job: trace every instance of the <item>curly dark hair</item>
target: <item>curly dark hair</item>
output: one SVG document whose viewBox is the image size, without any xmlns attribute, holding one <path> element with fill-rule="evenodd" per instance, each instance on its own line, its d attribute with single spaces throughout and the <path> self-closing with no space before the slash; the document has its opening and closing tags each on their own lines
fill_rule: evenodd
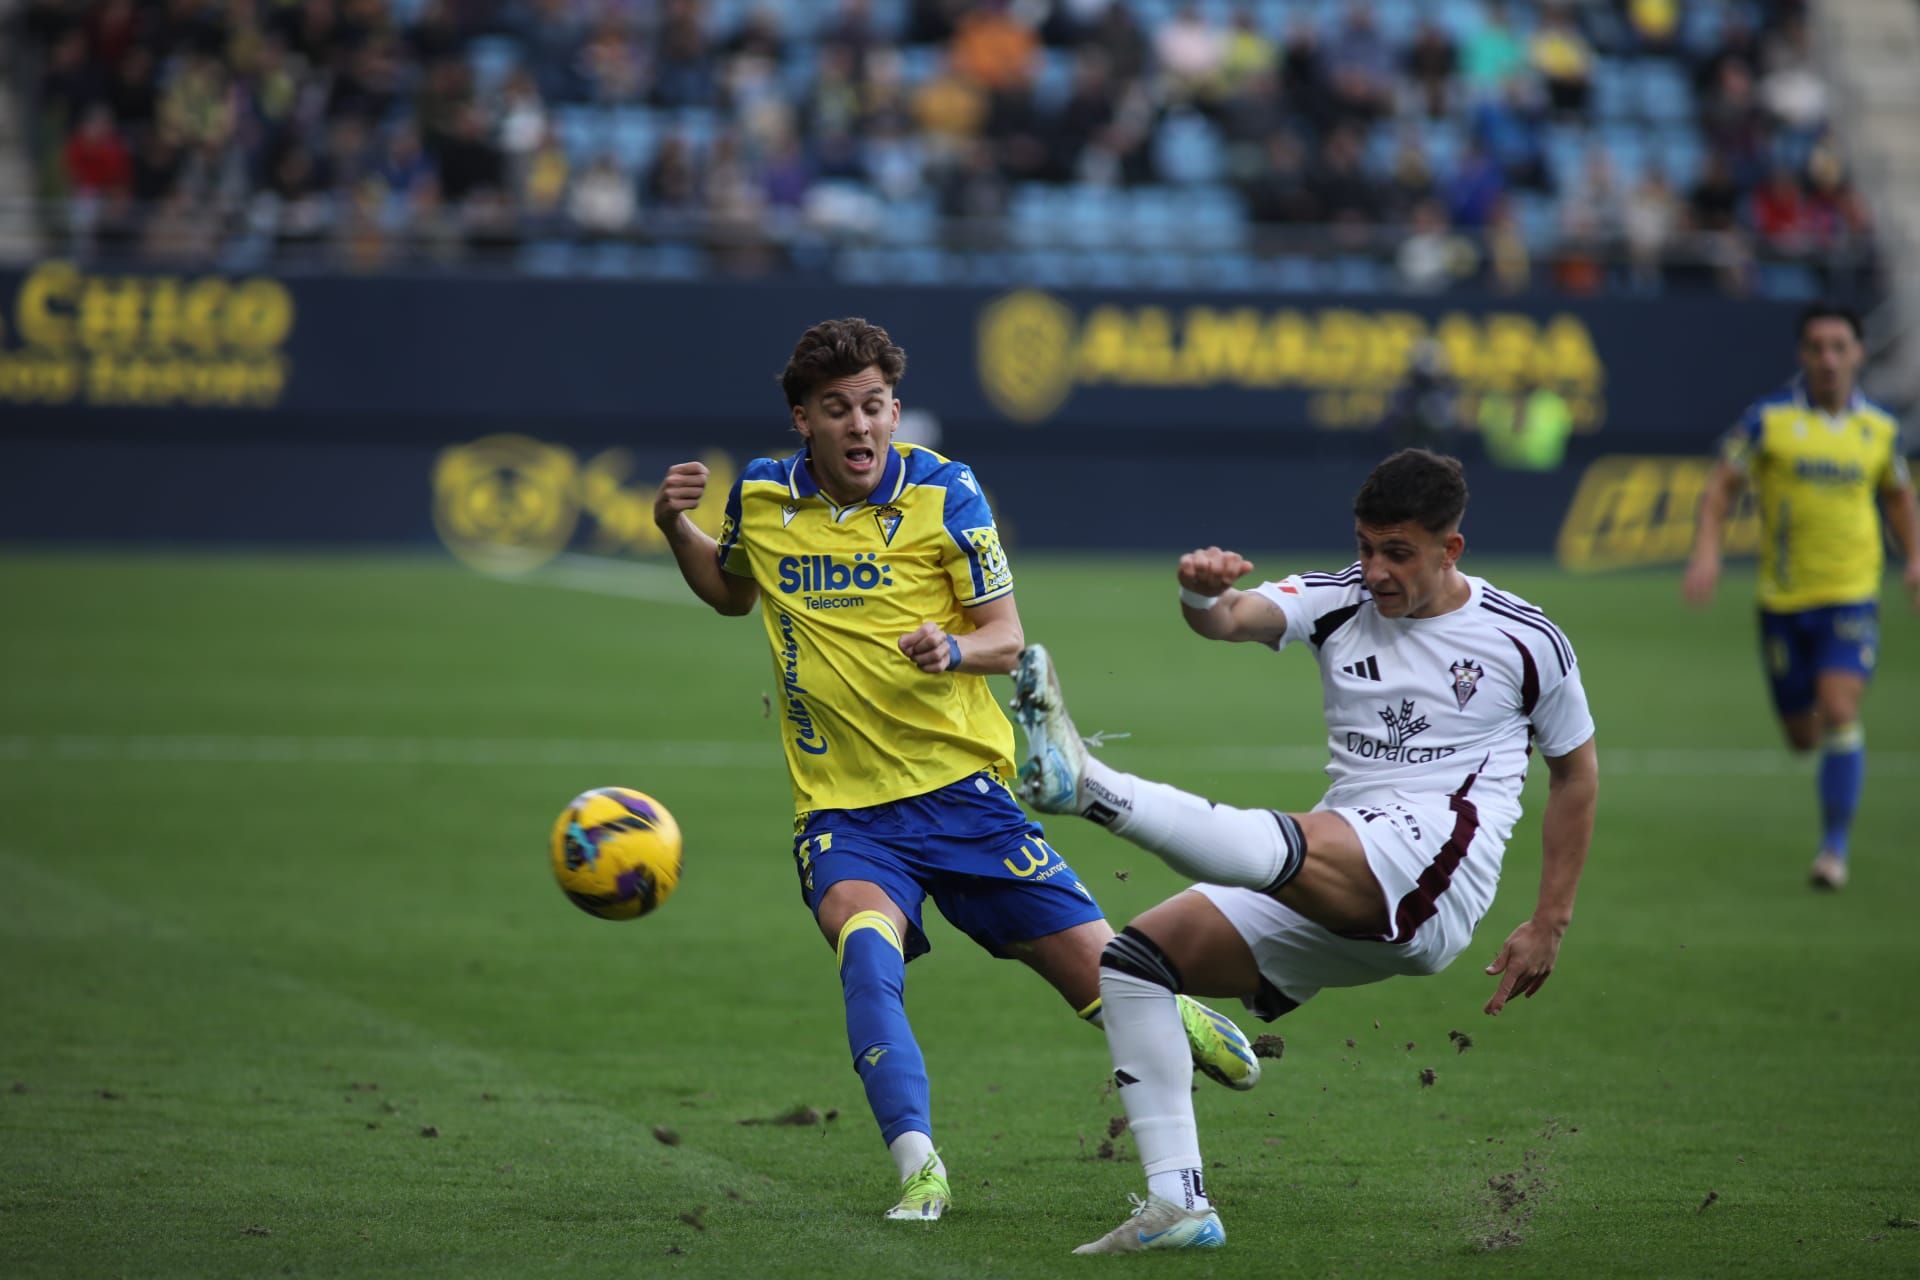
<svg viewBox="0 0 1920 1280">
<path fill-rule="evenodd" d="M 1849 326 L 1856 340 L 1862 339 L 1864 335 L 1863 322 L 1857 310 L 1845 305 L 1827 301 L 1818 301 L 1804 307 L 1798 315 L 1795 332 L 1797 341 L 1804 341 L 1810 324 L 1827 318 L 1841 320 Z"/>
<path fill-rule="evenodd" d="M 821 384 L 858 373 L 871 366 L 877 366 L 888 387 L 897 387 L 906 373 L 906 353 L 893 343 L 886 330 L 857 316 L 817 323 L 804 332 L 778 378 L 791 408 L 800 406 Z"/>
<path fill-rule="evenodd" d="M 1354 514 L 1361 523 L 1377 527 L 1413 521 L 1433 533 L 1449 531 L 1459 523 L 1469 499 L 1462 464 L 1453 457 L 1418 448 L 1408 448 L 1395 453 L 1376 466 L 1360 488 L 1354 502 Z"/>
</svg>

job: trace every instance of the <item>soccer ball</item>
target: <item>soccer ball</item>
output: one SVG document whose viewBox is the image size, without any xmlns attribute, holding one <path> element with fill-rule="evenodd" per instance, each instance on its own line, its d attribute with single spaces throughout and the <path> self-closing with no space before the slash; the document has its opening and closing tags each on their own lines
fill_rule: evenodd
<svg viewBox="0 0 1920 1280">
<path fill-rule="evenodd" d="M 573 800 L 557 819 L 550 838 L 550 857 L 555 878 L 565 895 L 584 911 L 604 919 L 629 920 L 644 916 L 666 901 L 678 885 L 682 862 L 682 837 L 676 821 L 662 804 L 637 790 L 607 786 L 584 792 Z"/>
</svg>

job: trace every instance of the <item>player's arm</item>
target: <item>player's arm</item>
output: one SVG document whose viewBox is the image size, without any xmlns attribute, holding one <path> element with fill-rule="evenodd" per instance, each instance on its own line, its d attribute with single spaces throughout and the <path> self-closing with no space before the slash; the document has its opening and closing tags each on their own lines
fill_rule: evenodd
<svg viewBox="0 0 1920 1280">
<path fill-rule="evenodd" d="M 1702 607 L 1711 601 L 1720 571 L 1723 540 L 1728 518 L 1746 482 L 1746 472 L 1739 463 L 1724 457 L 1716 463 L 1705 484 L 1697 509 L 1693 544 L 1683 582 L 1683 595 L 1688 603 Z"/>
<path fill-rule="evenodd" d="M 1540 889 L 1534 914 L 1508 937 L 1486 972 L 1502 978 L 1484 1012 L 1496 1016 L 1510 998 L 1537 993 L 1552 971 L 1562 939 L 1572 917 L 1575 895 L 1592 840 L 1598 791 L 1597 749 L 1591 736 L 1582 745 L 1561 756 L 1545 758 L 1549 773 L 1549 793 L 1543 816 L 1543 854 Z"/>
<path fill-rule="evenodd" d="M 1694 538 L 1682 585 L 1683 597 L 1690 605 L 1703 606 L 1711 601 L 1720 571 L 1725 528 L 1738 498 L 1748 479 L 1747 470 L 1750 456 L 1759 447 L 1762 436 L 1762 420 L 1757 406 L 1750 408 L 1723 438 L 1720 455 L 1705 484 L 1697 507 Z"/>
<path fill-rule="evenodd" d="M 1261 595 L 1234 589 L 1231 585 L 1255 566 L 1237 553 L 1211 546 L 1182 556 L 1178 570 L 1182 614 L 1189 627 L 1204 638 L 1228 642 L 1254 641 L 1277 645 L 1286 631 L 1285 612 Z"/>
<path fill-rule="evenodd" d="M 708 479 L 708 468 L 700 462 L 683 462 L 669 468 L 656 497 L 653 514 L 687 584 L 699 598 L 722 615 L 737 616 L 751 612 L 758 599 L 758 586 L 750 579 L 728 573 L 720 566 L 717 542 L 693 524 L 686 513 L 701 503 Z"/>
<path fill-rule="evenodd" d="M 957 671 L 974 674 L 1010 674 L 1016 669 L 1018 656 L 1024 646 L 1024 633 L 1012 593 L 966 609 L 966 614 L 975 630 L 960 636 L 951 635 L 933 622 L 926 622 L 898 642 L 903 652 L 928 674 Z"/>
<path fill-rule="evenodd" d="M 1920 610 L 1920 505 L 1911 476 L 1902 457 L 1896 451 L 1894 463 L 1888 468 L 1878 492 L 1885 523 L 1892 532 L 1904 558 L 1903 580 L 1914 608 Z"/>
</svg>

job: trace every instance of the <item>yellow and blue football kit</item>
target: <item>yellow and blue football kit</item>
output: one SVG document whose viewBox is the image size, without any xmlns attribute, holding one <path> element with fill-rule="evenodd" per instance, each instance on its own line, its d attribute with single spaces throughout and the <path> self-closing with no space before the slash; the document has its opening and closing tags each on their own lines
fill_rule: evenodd
<svg viewBox="0 0 1920 1280">
<path fill-rule="evenodd" d="M 1722 456 L 1745 473 L 1758 499 L 1763 533 L 1760 584 L 1761 609 L 1781 613 L 1877 600 L 1885 557 L 1876 500 L 1880 490 L 1906 483 L 1906 463 L 1899 450 L 1898 423 L 1887 411 L 1856 394 L 1840 413 L 1830 415 L 1808 401 L 1798 380 L 1781 391 L 1752 404 L 1726 439 Z"/>
<path fill-rule="evenodd" d="M 803 452 L 785 459 L 758 458 L 745 467 L 728 500 L 718 554 L 724 571 L 756 581 L 773 663 L 776 705 L 797 811 L 794 857 L 809 908 L 842 879 L 879 883 L 909 918 L 908 958 L 927 950 L 919 908 L 929 893 L 949 921 L 996 955 L 1012 944 L 1103 917 L 1092 897 L 1001 781 L 1011 775 L 1012 730 L 983 675 L 923 673 L 899 648 L 898 639 L 931 620 L 964 643 L 971 626 L 966 610 L 1010 594 L 1014 583 L 989 506 L 971 468 L 922 447 L 897 444 L 887 452 L 880 480 L 867 500 L 843 507 L 819 489 Z"/>
<path fill-rule="evenodd" d="M 1011 727 L 980 674 L 924 672 L 899 649 L 898 639 L 930 620 L 963 643 L 974 628 L 965 611 L 1010 594 L 1012 579 L 988 504 L 971 469 L 924 448 L 897 444 L 887 451 L 880 480 L 867 500 L 841 507 L 817 486 L 805 454 L 749 462 L 729 496 L 717 552 L 722 570 L 757 583 L 771 653 L 778 715 L 797 811 L 793 852 L 803 899 L 815 916 L 832 885 L 850 880 L 876 883 L 901 910 L 909 925 L 902 938 L 884 913 L 861 910 L 847 920 L 836 943 L 852 1060 L 877 1123 L 894 1156 L 920 1169 L 887 1217 L 925 1221 L 944 1212 L 948 1192 L 931 1137 L 927 1068 L 904 1009 L 904 963 L 929 949 L 921 909 L 930 895 L 947 920 L 995 955 L 1007 956 L 1012 945 L 1103 918 L 1094 899 L 1007 790 L 1013 744 Z"/>
<path fill-rule="evenodd" d="M 1831 414 L 1810 402 L 1798 378 L 1780 391 L 1751 405 L 1724 441 L 1723 459 L 1745 474 L 1756 496 L 1763 525 L 1758 612 L 1762 653 L 1776 710 L 1783 716 L 1803 715 L 1815 706 L 1819 675 L 1832 671 L 1870 679 L 1877 660 L 1877 600 L 1885 561 L 1877 498 L 1881 492 L 1909 483 L 1895 418 L 1856 392 L 1840 412 Z M 1823 737 L 1819 775 L 1823 852 L 1844 858 L 1864 776 L 1864 735 L 1856 724 L 1829 728 Z"/>
</svg>

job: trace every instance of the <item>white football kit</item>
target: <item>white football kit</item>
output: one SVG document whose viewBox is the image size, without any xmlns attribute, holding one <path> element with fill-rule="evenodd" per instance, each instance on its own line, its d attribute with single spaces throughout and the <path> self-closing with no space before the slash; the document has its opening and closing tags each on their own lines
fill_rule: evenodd
<svg viewBox="0 0 1920 1280">
<path fill-rule="evenodd" d="M 1571 644 L 1539 609 L 1473 576 L 1466 605 L 1433 618 L 1386 618 L 1378 614 L 1356 564 L 1338 573 L 1304 573 L 1252 589 L 1285 612 L 1286 630 L 1276 649 L 1301 642 L 1311 645 L 1320 666 L 1332 785 L 1315 809 L 1338 813 L 1356 830 L 1384 894 L 1390 929 L 1383 937 L 1337 935 L 1259 891 L 1199 885 L 1251 947 L 1265 980 L 1261 996 L 1248 1006 L 1270 1019 L 1327 987 L 1358 985 L 1398 974 L 1436 973 L 1462 951 L 1494 898 L 1506 843 L 1521 812 L 1520 798 L 1531 750 L 1562 757 L 1592 738 L 1594 727 Z"/>
</svg>

